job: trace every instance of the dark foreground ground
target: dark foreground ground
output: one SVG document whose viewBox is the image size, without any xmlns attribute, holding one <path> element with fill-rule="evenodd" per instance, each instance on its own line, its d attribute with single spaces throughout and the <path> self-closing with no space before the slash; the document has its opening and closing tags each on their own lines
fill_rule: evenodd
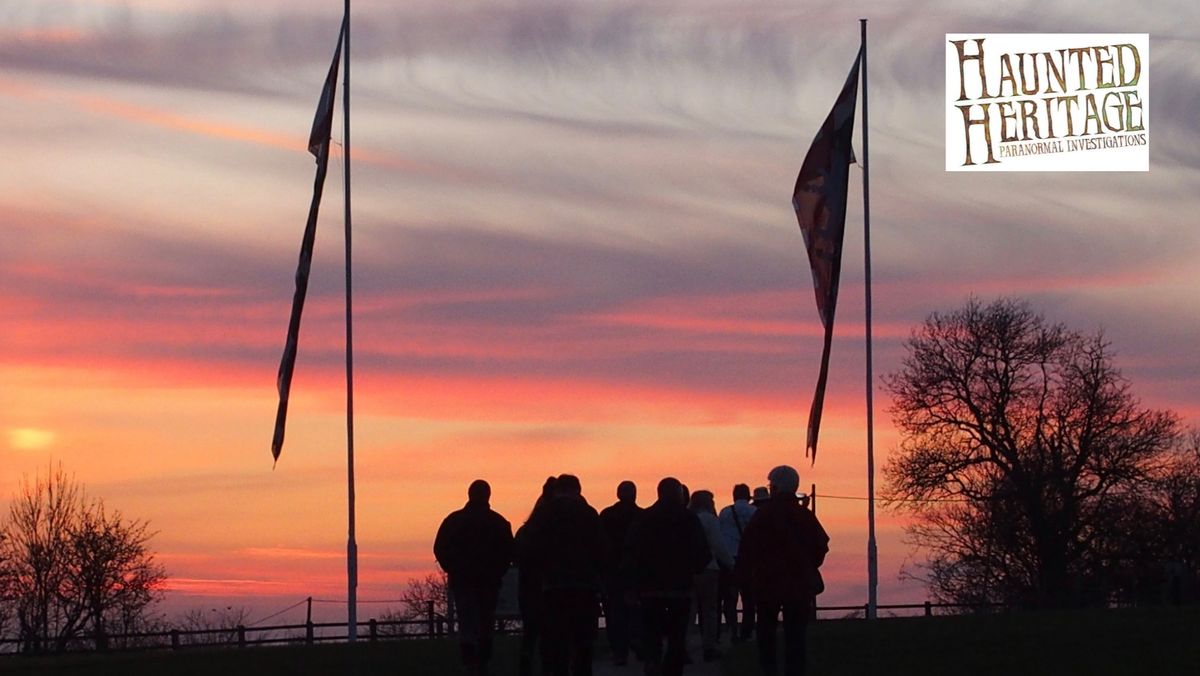
<svg viewBox="0 0 1200 676">
<path fill-rule="evenodd" d="M 824 621 L 810 626 L 810 674 L 834 676 L 915 674 L 922 676 L 996 674 L 1023 676 L 1060 675 L 1200 675 L 1200 608 L 1028 613 L 1010 615 L 892 619 L 871 623 L 860 620 Z M 348 645 L 211 650 L 113 655 L 81 655 L 50 658 L 0 657 L 0 674 L 158 675 L 271 676 L 300 676 L 334 674 L 381 675 L 461 674 L 454 643 L 443 641 L 399 641 Z M 726 675 L 758 675 L 752 643 L 730 649 L 721 668 Z M 516 640 L 507 637 L 498 642 L 494 676 L 515 675 Z M 602 644 L 597 650 L 598 665 L 608 659 Z"/>
</svg>

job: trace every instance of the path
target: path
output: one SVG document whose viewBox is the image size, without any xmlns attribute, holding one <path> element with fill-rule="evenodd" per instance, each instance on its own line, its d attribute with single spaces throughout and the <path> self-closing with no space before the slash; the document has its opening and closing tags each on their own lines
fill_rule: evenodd
<svg viewBox="0 0 1200 676">
<path fill-rule="evenodd" d="M 684 676 L 720 676 L 721 672 L 720 661 L 705 663 L 699 659 L 702 653 L 701 640 L 697 631 L 689 631 L 688 652 L 695 661 L 685 666 L 684 671 Z M 622 667 L 618 667 L 612 664 L 611 656 L 605 648 L 599 648 L 593 667 L 593 676 L 641 676 L 643 672 L 642 664 L 631 656 L 628 664 Z"/>
</svg>

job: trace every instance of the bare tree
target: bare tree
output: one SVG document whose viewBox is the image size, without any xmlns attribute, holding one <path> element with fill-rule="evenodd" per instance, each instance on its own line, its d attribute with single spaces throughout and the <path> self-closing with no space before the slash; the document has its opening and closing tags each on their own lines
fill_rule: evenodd
<svg viewBox="0 0 1200 676">
<path fill-rule="evenodd" d="M 427 621 L 431 603 L 435 614 L 443 617 L 447 616 L 447 578 L 445 573 L 440 571 L 421 578 L 409 579 L 401 595 L 401 608 L 397 610 L 388 610 L 379 618 L 385 622 L 399 622 L 406 623 L 393 626 L 386 625 L 380 629 L 387 635 L 397 635 L 418 634 L 426 631 L 423 625 L 409 624 L 418 621 Z"/>
<path fill-rule="evenodd" d="M 73 608 L 62 602 L 62 592 L 66 585 L 67 559 L 70 548 L 70 529 L 82 508 L 82 498 L 79 488 L 60 468 L 52 469 L 45 479 L 38 477 L 31 483 L 26 479 L 21 490 L 12 500 L 8 519 L 3 528 L 2 556 L 7 564 L 7 585 L 13 598 L 19 634 L 25 651 L 42 652 L 49 649 L 51 641 L 59 637 L 70 638 L 78 632 L 80 619 Z"/>
<path fill-rule="evenodd" d="M 0 557 L 5 563 L 3 584 L 11 596 L 23 649 L 30 652 L 59 651 L 80 640 L 89 629 L 102 648 L 109 625 L 123 632 L 135 627 L 145 615 L 166 575 L 146 546 L 150 537 L 144 522 L 124 520 L 119 512 L 108 513 L 102 502 L 86 498 L 82 487 L 57 466 L 44 478 L 26 479 L 10 504 L 9 516 L 0 529 Z"/>
<path fill-rule="evenodd" d="M 12 578 L 8 561 L 5 557 L 6 553 L 3 543 L 5 539 L 4 535 L 0 532 L 0 638 L 9 638 L 8 628 L 12 615 L 13 602 L 15 598 L 12 586 Z"/>
<path fill-rule="evenodd" d="M 66 582 L 64 595 L 82 608 L 81 622 L 92 629 L 100 648 L 107 647 L 107 635 L 114 628 L 119 634 L 140 628 L 146 609 L 156 598 L 156 591 L 165 579 L 165 570 L 156 563 L 147 545 L 151 535 L 145 522 L 136 520 L 126 521 L 119 512 L 108 512 L 103 502 L 99 500 L 84 505 L 71 529 Z"/>
<path fill-rule="evenodd" d="M 1114 527 L 1131 502 L 1147 501 L 1155 490 L 1154 478 L 1179 438 L 1179 421 L 1172 412 L 1143 409 L 1113 362 L 1109 344 L 1100 334 L 1085 335 L 1048 322 L 1022 302 L 1004 299 L 985 306 L 973 298 L 959 311 L 932 314 L 910 337 L 902 367 L 884 380 L 893 397 L 891 412 L 902 443 L 885 468 L 886 496 L 893 506 L 916 516 L 908 532 L 910 541 L 927 552 L 927 580 L 937 598 L 962 602 L 998 601 L 1059 606 L 1104 594 L 1105 562 L 1119 534 Z"/>
<path fill-rule="evenodd" d="M 1182 564 L 1194 579 L 1200 577 L 1200 429 L 1193 429 L 1186 442 L 1168 465 L 1160 481 L 1157 493 L 1162 517 L 1159 522 L 1163 524 L 1162 542 L 1164 547 L 1173 559 Z"/>
<path fill-rule="evenodd" d="M 191 645 L 214 644 L 229 644 L 236 643 L 238 636 L 237 627 L 247 625 L 250 613 L 244 606 L 228 606 L 224 608 L 192 608 L 181 615 L 176 621 L 177 627 L 186 633 L 180 638 L 182 643 Z"/>
</svg>

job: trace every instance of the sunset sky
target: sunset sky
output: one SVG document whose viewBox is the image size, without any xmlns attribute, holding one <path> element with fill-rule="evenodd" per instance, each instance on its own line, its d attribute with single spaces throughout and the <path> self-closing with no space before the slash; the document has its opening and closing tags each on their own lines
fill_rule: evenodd
<svg viewBox="0 0 1200 676">
<path fill-rule="evenodd" d="M 1200 234 L 1199 15 L 1194 2 L 826 2 L 706 0 L 355 0 L 352 34 L 358 516 L 362 599 L 394 599 L 408 578 L 434 570 L 430 543 L 441 517 L 462 505 L 471 479 L 489 479 L 495 508 L 519 526 L 547 474 L 576 473 L 597 508 L 612 503 L 618 480 L 634 479 L 647 505 L 659 478 L 670 474 L 727 502 L 733 483 L 763 484 L 771 466 L 791 462 L 821 495 L 866 496 L 861 168 L 852 167 L 842 287 L 820 455 L 814 467 L 803 456 L 804 431 L 822 346 L 809 269 L 790 201 L 796 170 L 854 60 L 861 16 L 870 21 L 870 140 L 876 375 L 896 370 L 908 332 L 931 312 L 1011 294 L 1081 331 L 1103 330 L 1144 404 L 1178 411 L 1187 425 L 1200 425 Z M 126 516 L 149 520 L 175 608 L 231 599 L 266 610 L 310 595 L 344 599 L 345 483 L 340 116 L 294 382 L 287 441 L 274 471 L 269 448 L 276 403 L 275 383 L 315 165 L 305 143 L 342 13 L 339 0 L 0 0 L 0 501 L 56 462 Z M 944 172 L 944 34 L 960 32 L 1149 32 L 1151 170 L 1147 173 L 959 174 Z M 823 604 L 865 603 L 865 502 L 822 498 L 818 513 L 832 537 Z M 924 590 L 898 573 L 922 558 L 903 543 L 899 517 L 880 512 L 880 603 L 924 601 Z M 897 443 L 885 391 L 876 389 L 876 449 L 880 467 Z"/>
</svg>

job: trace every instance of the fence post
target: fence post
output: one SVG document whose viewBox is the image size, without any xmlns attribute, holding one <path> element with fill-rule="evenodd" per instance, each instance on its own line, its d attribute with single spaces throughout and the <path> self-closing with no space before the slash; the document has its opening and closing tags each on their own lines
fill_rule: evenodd
<svg viewBox="0 0 1200 676">
<path fill-rule="evenodd" d="M 933 613 L 932 612 L 932 603 L 928 600 L 924 602 L 924 615 L 927 617 L 931 617 Z"/>
<path fill-rule="evenodd" d="M 864 604 L 863 608 L 864 612 L 864 618 L 870 618 L 870 604 L 868 603 L 869 604 Z"/>
<path fill-rule="evenodd" d="M 378 628 L 376 619 L 373 618 L 369 620 L 369 640 L 373 642 L 377 640 L 378 636 Z"/>
<path fill-rule="evenodd" d="M 306 622 L 306 644 L 312 645 L 314 641 L 314 626 L 310 619 L 309 621 Z"/>
<path fill-rule="evenodd" d="M 170 634 L 171 644 L 172 650 L 178 650 L 180 647 L 180 637 L 178 629 L 171 629 Z"/>
<path fill-rule="evenodd" d="M 246 628 L 240 624 L 237 628 L 237 640 L 239 648 L 244 648 L 246 644 Z"/>
</svg>

